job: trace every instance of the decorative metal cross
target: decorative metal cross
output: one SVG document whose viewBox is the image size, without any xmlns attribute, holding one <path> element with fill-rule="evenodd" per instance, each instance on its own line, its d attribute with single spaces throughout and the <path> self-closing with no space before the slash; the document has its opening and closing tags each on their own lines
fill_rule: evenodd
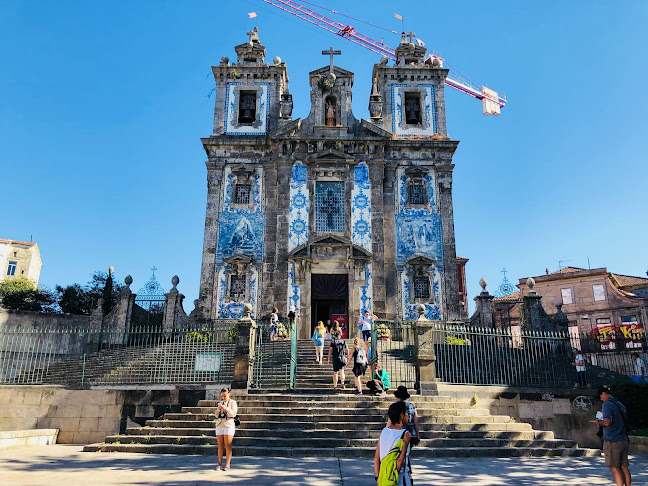
<svg viewBox="0 0 648 486">
<path fill-rule="evenodd" d="M 158 268 L 155 266 L 154 265 L 151 269 L 153 273 L 152 277 L 153 276 L 154 278 L 154 273 Z"/>
<path fill-rule="evenodd" d="M 332 46 L 328 51 L 322 51 L 322 55 L 329 55 L 330 57 L 330 73 L 333 73 L 334 61 L 334 55 L 341 55 L 341 50 L 334 50 Z"/>
<path fill-rule="evenodd" d="M 416 36 L 416 34 L 412 32 L 409 33 L 405 35 L 408 37 L 410 42 L 411 43 L 415 42 L 413 40 Z"/>
<path fill-rule="evenodd" d="M 500 271 L 504 274 L 504 280 L 506 280 L 506 275 L 507 271 L 505 268 Z"/>
</svg>

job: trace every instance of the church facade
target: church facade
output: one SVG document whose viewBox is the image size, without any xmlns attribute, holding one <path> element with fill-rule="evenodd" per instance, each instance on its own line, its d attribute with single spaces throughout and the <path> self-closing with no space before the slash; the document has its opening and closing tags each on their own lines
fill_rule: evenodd
<svg viewBox="0 0 648 486">
<path fill-rule="evenodd" d="M 271 64 L 265 62 L 266 50 L 254 28 L 247 43 L 236 46 L 236 62 L 223 57 L 219 65 L 212 68 L 216 84 L 213 134 L 201 140 L 207 155 L 208 192 L 199 309 L 205 317 L 216 319 L 242 316 L 244 303 L 251 302 L 253 319 L 267 317 L 275 306 L 284 314 L 293 307 L 301 317 L 299 338 L 309 337 L 313 324 L 332 318 L 355 323 L 365 309 L 383 318 L 417 319 L 417 304 L 423 303 L 428 319 L 452 321 L 464 318 L 459 296 L 452 199 L 452 157 L 459 143 L 448 138 L 445 120 L 444 82 L 448 72 L 436 61 L 425 60 L 426 49 L 403 40 L 397 49 L 397 60 L 390 67 L 385 59 L 373 67 L 373 84 L 369 99 L 370 119 L 357 119 L 350 109 L 354 74 L 334 65 L 334 50 L 322 52 L 331 56 L 329 65 L 310 72 L 311 110 L 306 119 L 293 119 L 286 64 L 276 56 Z"/>
</svg>

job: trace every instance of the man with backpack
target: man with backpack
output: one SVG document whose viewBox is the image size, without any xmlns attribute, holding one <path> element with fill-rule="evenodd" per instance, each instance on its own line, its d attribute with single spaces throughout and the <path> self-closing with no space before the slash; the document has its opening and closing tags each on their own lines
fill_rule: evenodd
<svg viewBox="0 0 648 486">
<path fill-rule="evenodd" d="M 605 457 L 605 464 L 609 467 L 617 486 L 631 486 L 631 475 L 628 466 L 629 439 L 627 433 L 627 425 L 628 417 L 626 407 L 617 399 L 613 395 L 609 387 L 602 385 L 598 390 L 600 398 L 603 403 L 602 412 L 603 418 L 591 422 L 603 428 L 603 450 Z"/>
<path fill-rule="evenodd" d="M 406 455 L 411 437 L 411 435 L 403 425 L 408 423 L 408 414 L 405 402 L 401 401 L 391 404 L 388 410 L 389 423 L 382 431 L 376 449 L 374 457 L 374 473 L 378 486 L 412 486 L 411 476 L 406 472 Z"/>
<path fill-rule="evenodd" d="M 345 367 L 348 362 L 348 348 L 345 340 L 341 339 L 339 332 L 334 332 L 332 341 L 331 342 L 328 355 L 328 363 L 333 362 L 333 382 L 334 388 L 337 388 L 338 380 L 338 373 L 342 385 L 342 389 L 346 389 L 345 384 Z"/>
</svg>

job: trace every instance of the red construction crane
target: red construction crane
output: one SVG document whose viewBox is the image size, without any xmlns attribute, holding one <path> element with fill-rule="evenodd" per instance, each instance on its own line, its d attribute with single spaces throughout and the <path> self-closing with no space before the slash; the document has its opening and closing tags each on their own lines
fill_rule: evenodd
<svg viewBox="0 0 648 486">
<path fill-rule="evenodd" d="M 395 50 L 385 45 L 382 41 L 378 41 L 359 32 L 352 25 L 346 25 L 331 19 L 292 0 L 262 0 L 266 3 L 341 37 L 371 51 L 393 60 L 396 60 Z M 507 101 L 506 97 L 503 93 L 499 93 L 484 86 L 480 87 L 471 82 L 450 67 L 449 63 L 432 51 L 431 57 L 439 60 L 443 65 L 444 61 L 451 72 L 444 83 L 449 86 L 482 101 L 484 115 L 500 115 L 500 109 L 504 107 Z M 338 15 L 338 11 L 330 10 Z"/>
</svg>

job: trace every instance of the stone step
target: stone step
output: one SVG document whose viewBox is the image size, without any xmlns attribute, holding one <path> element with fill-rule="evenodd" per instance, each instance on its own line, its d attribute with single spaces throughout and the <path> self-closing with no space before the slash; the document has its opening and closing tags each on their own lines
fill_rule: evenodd
<svg viewBox="0 0 648 486">
<path fill-rule="evenodd" d="M 527 431 L 523 432 L 501 431 L 428 431 L 420 430 L 421 439 L 451 438 L 456 439 L 481 439 L 546 440 L 555 439 L 552 431 Z M 341 435 L 350 439 L 362 439 L 371 438 L 375 439 L 377 434 L 375 430 L 344 430 L 344 431 L 320 429 L 305 430 L 293 428 L 285 428 L 280 431 L 281 437 L 290 438 L 335 438 Z M 163 428 L 135 427 L 127 429 L 125 436 L 135 435 L 144 436 L 150 435 L 157 436 L 163 435 L 177 437 L 196 436 L 215 437 L 215 430 L 213 426 L 208 428 Z M 253 429 L 237 428 L 236 437 L 277 437 L 277 432 L 272 429 Z M 128 442 L 128 438 L 121 442 Z"/>
<path fill-rule="evenodd" d="M 357 407 L 343 403 L 333 407 L 326 407 L 321 404 L 306 404 L 300 403 L 290 407 L 286 406 L 278 407 L 238 406 L 238 414 L 254 415 L 261 414 L 308 414 L 315 413 L 331 415 L 340 415 L 344 414 L 361 415 L 376 415 L 385 416 L 387 411 L 385 407 L 380 406 L 366 407 Z M 467 406 L 460 408 L 448 406 L 437 406 L 442 404 L 431 404 L 430 406 L 424 405 L 416 408 L 419 416 L 434 414 L 473 416 L 485 415 L 489 415 L 489 410 L 484 408 L 470 408 Z M 198 415 L 203 416 L 205 420 L 207 415 L 216 413 L 216 407 L 183 407 L 181 411 L 173 415 Z M 170 419 L 179 419 L 168 414 L 164 417 Z"/>
<path fill-rule="evenodd" d="M 335 430 L 341 432 L 347 430 L 381 430 L 385 425 L 385 420 L 348 421 L 344 422 L 324 421 L 313 421 L 311 416 L 302 421 L 290 420 L 282 420 L 246 421 L 242 419 L 241 425 L 236 429 L 285 429 L 289 423 L 290 428 L 299 428 L 304 430 L 315 429 L 322 429 Z M 530 423 L 507 423 L 477 422 L 455 423 L 420 423 L 419 427 L 421 431 L 433 430 L 438 431 L 531 431 Z M 214 421 L 204 421 L 192 420 L 188 421 L 170 420 L 148 420 L 145 424 L 151 428 L 199 428 L 204 429 L 216 426 Z"/>
<path fill-rule="evenodd" d="M 275 403 L 279 402 L 282 405 L 291 404 L 296 402 L 303 403 L 321 403 L 327 405 L 334 403 L 355 403 L 359 405 L 367 404 L 383 406 L 386 408 L 393 403 L 395 399 L 392 393 L 387 393 L 381 396 L 366 395 L 349 397 L 339 396 L 332 396 L 321 394 L 290 392 L 292 393 L 263 393 L 259 392 L 259 395 L 253 394 L 242 397 L 232 395 L 239 405 L 250 403 Z M 455 397 L 431 396 L 422 396 L 414 395 L 408 400 L 418 407 L 425 403 L 446 403 L 463 404 L 468 400 Z M 220 402 L 220 400 L 199 400 L 198 407 L 216 407 Z"/>
<path fill-rule="evenodd" d="M 558 448 L 573 448 L 577 447 L 576 441 L 558 440 L 527 440 L 484 438 L 437 438 L 433 439 L 422 439 L 417 448 L 434 448 L 515 447 Z M 217 440 L 215 436 L 199 436 L 141 435 L 116 435 L 107 437 L 105 443 L 110 444 L 124 443 L 131 444 L 208 445 L 217 445 Z M 376 447 L 377 438 L 374 433 L 374 437 L 358 439 L 345 437 L 328 437 L 324 438 L 312 437 L 300 439 L 300 446 L 312 448 L 363 447 Z M 294 438 L 282 436 L 278 437 L 236 437 L 236 446 L 265 446 L 269 448 L 284 448 L 294 446 Z"/>
<path fill-rule="evenodd" d="M 423 457 L 544 457 L 548 456 L 579 457 L 600 455 L 600 451 L 595 449 L 570 448 L 496 447 L 444 448 L 424 448 L 416 447 L 412 452 L 412 458 Z M 233 456 L 310 457 L 338 457 L 342 458 L 361 457 L 372 458 L 375 452 L 375 447 L 309 448 L 304 447 L 284 448 L 271 448 L 256 446 L 241 446 L 233 445 Z M 92 444 L 84 447 L 83 451 L 92 452 L 100 451 L 107 452 L 124 452 L 166 454 L 188 454 L 214 455 L 217 451 L 217 446 L 209 445 L 123 444 Z"/>
</svg>

